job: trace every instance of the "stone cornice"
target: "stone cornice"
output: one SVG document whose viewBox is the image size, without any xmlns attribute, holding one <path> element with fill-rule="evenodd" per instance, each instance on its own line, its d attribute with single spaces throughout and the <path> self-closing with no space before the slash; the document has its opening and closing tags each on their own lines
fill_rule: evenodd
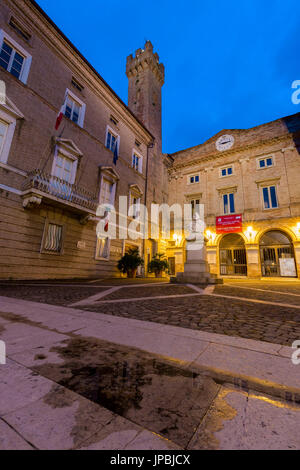
<svg viewBox="0 0 300 470">
<path fill-rule="evenodd" d="M 21 1 L 15 0 L 6 0 L 12 9 L 18 14 L 30 19 L 31 26 L 47 45 L 67 65 L 72 73 L 79 75 L 81 80 L 84 81 L 88 88 L 105 103 L 118 119 L 122 120 L 134 133 L 138 138 L 147 144 L 153 141 L 153 136 L 133 114 L 129 109 L 98 73 L 58 29 L 51 21 L 32 0 L 25 0 Z"/>
<path fill-rule="evenodd" d="M 209 153 L 200 157 L 197 157 L 188 161 L 183 161 L 176 163 L 176 158 L 170 170 L 169 171 L 180 169 L 195 165 L 203 164 L 204 162 L 208 162 L 220 160 L 224 157 L 234 156 L 243 152 L 255 149 L 257 149 L 274 144 L 284 142 L 293 142 L 292 134 L 285 134 L 278 137 L 274 137 L 257 143 L 245 145 L 234 149 L 230 149 L 229 151 L 225 151 L 221 153 L 217 152 Z M 245 156 L 240 158 L 249 158 Z M 282 149 L 278 149 L 279 152 Z M 292 147 L 295 148 L 295 146 Z"/>
</svg>

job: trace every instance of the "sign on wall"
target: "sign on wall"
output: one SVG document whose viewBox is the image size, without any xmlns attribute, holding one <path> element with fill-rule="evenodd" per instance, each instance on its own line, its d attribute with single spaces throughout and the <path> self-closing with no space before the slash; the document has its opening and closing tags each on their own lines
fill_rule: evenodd
<svg viewBox="0 0 300 470">
<path fill-rule="evenodd" d="M 242 232 L 242 214 L 238 214 L 236 215 L 228 215 L 216 217 L 216 233 L 218 234 L 231 233 L 237 233 Z"/>
<path fill-rule="evenodd" d="M 279 259 L 280 267 L 280 275 L 282 276 L 291 277 L 295 277 L 296 275 L 296 271 L 295 262 L 294 258 L 281 258 Z"/>
</svg>

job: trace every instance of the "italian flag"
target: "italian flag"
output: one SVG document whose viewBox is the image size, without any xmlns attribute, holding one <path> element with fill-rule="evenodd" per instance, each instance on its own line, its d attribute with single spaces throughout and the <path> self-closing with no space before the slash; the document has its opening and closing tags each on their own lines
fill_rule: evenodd
<svg viewBox="0 0 300 470">
<path fill-rule="evenodd" d="M 104 231 L 107 232 L 109 227 L 109 220 L 110 216 L 110 212 L 109 210 L 106 214 L 104 221 L 105 225 L 104 223 Z"/>
<path fill-rule="evenodd" d="M 67 97 L 66 95 L 64 98 L 64 102 L 58 114 L 56 119 L 55 130 L 59 130 L 58 129 L 60 125 L 64 114 L 66 101 Z"/>
</svg>

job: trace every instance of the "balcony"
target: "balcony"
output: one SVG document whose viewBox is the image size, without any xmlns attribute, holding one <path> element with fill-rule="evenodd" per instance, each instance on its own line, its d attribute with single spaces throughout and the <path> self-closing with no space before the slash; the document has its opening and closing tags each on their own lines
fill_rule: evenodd
<svg viewBox="0 0 300 470">
<path fill-rule="evenodd" d="M 55 176 L 47 174 L 39 170 L 34 170 L 28 174 L 28 175 L 22 186 L 23 207 L 28 209 L 39 206 L 44 201 L 49 204 L 59 206 L 81 215 L 90 215 L 95 216 L 98 203 L 96 195 L 80 187 L 75 184 L 71 184 Z"/>
</svg>

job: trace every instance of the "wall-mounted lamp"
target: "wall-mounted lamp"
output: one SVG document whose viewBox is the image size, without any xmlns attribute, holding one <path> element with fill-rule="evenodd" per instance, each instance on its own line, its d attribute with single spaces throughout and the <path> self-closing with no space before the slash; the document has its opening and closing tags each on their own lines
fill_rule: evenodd
<svg viewBox="0 0 300 470">
<path fill-rule="evenodd" d="M 175 245 L 178 246 L 180 246 L 182 240 L 182 236 L 175 233 L 173 235 L 173 240 L 175 241 Z"/>
<path fill-rule="evenodd" d="M 249 241 L 253 241 L 257 232 L 253 230 L 253 227 L 252 226 L 248 226 L 245 232 L 244 233 Z"/>
<path fill-rule="evenodd" d="M 205 235 L 207 239 L 209 244 L 213 244 L 214 241 L 216 237 L 216 233 L 209 230 L 206 230 Z"/>
</svg>

